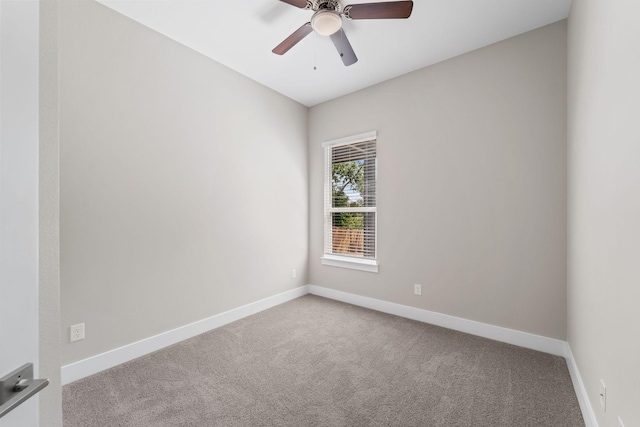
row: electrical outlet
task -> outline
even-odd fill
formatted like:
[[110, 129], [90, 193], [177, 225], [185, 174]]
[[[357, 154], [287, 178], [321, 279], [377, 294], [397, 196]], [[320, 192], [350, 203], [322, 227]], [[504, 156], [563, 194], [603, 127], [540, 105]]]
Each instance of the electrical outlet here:
[[600, 391], [599, 395], [600, 401], [601, 406], [604, 412], [606, 412], [606, 386], [602, 380], [600, 382]]
[[72, 325], [70, 328], [70, 342], [74, 342], [85, 338], [85, 325], [86, 324], [82, 323], [80, 324]]
[[295, 269], [294, 268], [291, 272], [291, 278], [294, 279], [297, 277], [297, 274]]
[[624, 425], [620, 417], [618, 417], [618, 427], [624, 427]]
[[422, 286], [419, 284], [414, 284], [414, 294], [417, 295], [421, 295], [422, 293]]

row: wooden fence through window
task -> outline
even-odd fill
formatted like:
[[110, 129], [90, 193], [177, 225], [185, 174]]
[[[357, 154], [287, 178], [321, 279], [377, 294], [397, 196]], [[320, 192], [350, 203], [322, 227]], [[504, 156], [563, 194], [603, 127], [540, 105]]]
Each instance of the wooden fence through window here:
[[360, 229], [352, 229], [340, 227], [333, 227], [332, 232], [333, 253], [338, 254], [344, 254], [354, 256], [364, 256], [364, 230]]

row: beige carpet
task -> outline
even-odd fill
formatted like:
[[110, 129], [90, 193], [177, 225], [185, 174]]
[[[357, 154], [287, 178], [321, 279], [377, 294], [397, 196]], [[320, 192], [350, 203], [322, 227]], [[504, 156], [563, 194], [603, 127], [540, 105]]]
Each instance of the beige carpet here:
[[66, 386], [63, 390], [64, 427], [119, 426], [472, 426], [512, 427], [527, 426], [571, 427], [584, 425], [565, 361], [561, 358], [313, 296], [308, 295]]

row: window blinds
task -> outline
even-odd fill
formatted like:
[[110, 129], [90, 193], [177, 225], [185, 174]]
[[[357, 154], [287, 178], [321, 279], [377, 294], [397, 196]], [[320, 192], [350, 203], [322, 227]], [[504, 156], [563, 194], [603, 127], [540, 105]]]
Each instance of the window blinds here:
[[375, 133], [352, 137], [355, 142], [340, 140], [336, 143], [325, 144], [325, 202], [324, 215], [325, 221], [324, 254], [369, 259], [376, 259], [376, 146]]

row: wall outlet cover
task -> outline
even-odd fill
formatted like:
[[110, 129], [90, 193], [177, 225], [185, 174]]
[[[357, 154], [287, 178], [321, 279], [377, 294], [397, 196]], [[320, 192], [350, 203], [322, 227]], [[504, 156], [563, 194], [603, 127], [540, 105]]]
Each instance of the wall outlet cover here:
[[82, 323], [80, 324], [72, 325], [70, 328], [70, 342], [74, 342], [85, 338], [85, 325], [86, 324]]
[[422, 293], [422, 289], [420, 284], [414, 284], [414, 294], [417, 295], [421, 295]]

